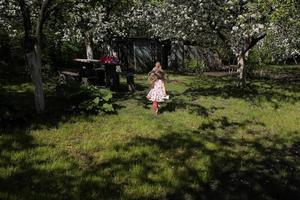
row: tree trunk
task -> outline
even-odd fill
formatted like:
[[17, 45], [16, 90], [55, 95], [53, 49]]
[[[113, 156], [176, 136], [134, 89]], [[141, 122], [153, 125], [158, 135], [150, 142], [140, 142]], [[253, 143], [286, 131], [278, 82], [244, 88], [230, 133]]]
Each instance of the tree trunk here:
[[86, 54], [88, 60], [93, 59], [93, 54], [92, 43], [90, 33], [86, 33], [85, 43], [86, 49]]
[[243, 87], [247, 86], [246, 85], [246, 69], [245, 60], [245, 56], [244, 54], [240, 54], [237, 58], [238, 64], [238, 71], [239, 85]]
[[293, 57], [294, 62], [297, 66], [298, 64], [297, 59], [294, 55]]
[[24, 46], [26, 61], [28, 66], [31, 71], [31, 76], [34, 87], [34, 97], [36, 110], [38, 114], [44, 112], [45, 108], [45, 104], [42, 79], [41, 70], [42, 63], [41, 60], [41, 50], [40, 43], [41, 39], [42, 27], [44, 20], [44, 12], [48, 4], [49, 0], [45, 0], [42, 5], [42, 8], [39, 14], [39, 18], [35, 35], [35, 38], [33, 37], [31, 20], [29, 7], [26, 4], [24, 0], [19, 0], [19, 3], [21, 10], [23, 18], [24, 29], [25, 35], [24, 33], [25, 48]]
[[44, 98], [43, 85], [41, 71], [42, 66], [41, 57], [41, 53], [40, 44], [36, 41], [33, 45], [34, 48], [30, 51], [29, 50], [26, 54], [27, 63], [31, 70], [31, 76], [32, 82], [34, 86], [34, 91], [35, 107], [38, 114], [44, 112], [45, 108], [45, 102]]

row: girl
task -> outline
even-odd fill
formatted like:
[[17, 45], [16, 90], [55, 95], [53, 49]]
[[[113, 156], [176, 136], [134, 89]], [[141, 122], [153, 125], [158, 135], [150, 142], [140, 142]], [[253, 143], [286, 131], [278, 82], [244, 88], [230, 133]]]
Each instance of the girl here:
[[149, 77], [151, 73], [158, 72], [159, 71], [164, 72], [162, 68], [161, 64], [158, 60], [155, 64], [154, 68], [148, 73]]
[[164, 76], [165, 76], [164, 72], [160, 70], [153, 72], [150, 73], [149, 78], [150, 85], [151, 89], [147, 96], [147, 99], [153, 102], [152, 106], [157, 116], [158, 112], [158, 108], [159, 106], [158, 104], [159, 102], [163, 102], [164, 100], [169, 98], [169, 96], [167, 96], [165, 86], [165, 80]]

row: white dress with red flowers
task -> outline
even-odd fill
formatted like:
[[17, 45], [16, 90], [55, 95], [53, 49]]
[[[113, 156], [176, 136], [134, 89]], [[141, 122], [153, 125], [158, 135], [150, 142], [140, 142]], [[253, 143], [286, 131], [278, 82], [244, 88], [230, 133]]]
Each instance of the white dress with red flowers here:
[[162, 80], [157, 80], [154, 84], [154, 86], [149, 92], [147, 96], [148, 99], [153, 102], [155, 101], [158, 102], [163, 102], [166, 98], [165, 88], [164, 83]]

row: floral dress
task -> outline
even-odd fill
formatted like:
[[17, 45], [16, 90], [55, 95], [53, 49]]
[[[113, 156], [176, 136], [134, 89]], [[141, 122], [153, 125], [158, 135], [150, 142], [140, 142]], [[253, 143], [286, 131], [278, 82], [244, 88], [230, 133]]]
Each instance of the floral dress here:
[[161, 80], [157, 80], [154, 84], [154, 86], [150, 91], [147, 96], [147, 100], [148, 99], [153, 102], [163, 102], [166, 96], [165, 97], [166, 92], [165, 94], [165, 89], [164, 82]]

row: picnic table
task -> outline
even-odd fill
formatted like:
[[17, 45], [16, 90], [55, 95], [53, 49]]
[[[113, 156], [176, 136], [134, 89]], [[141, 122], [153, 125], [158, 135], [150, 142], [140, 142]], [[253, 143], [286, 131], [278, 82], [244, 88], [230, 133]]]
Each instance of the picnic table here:
[[90, 59], [80, 59], [78, 58], [73, 60], [76, 66], [76, 68], [71, 71], [72, 70], [64, 70], [60, 71], [60, 82], [62, 83], [66, 83], [68, 79], [69, 80], [76, 81], [80, 81], [84, 84], [95, 84], [95, 85], [107, 87], [112, 88], [118, 88], [120, 83], [119, 80], [119, 74], [117, 71], [117, 67], [120, 63], [103, 62], [102, 60]]

